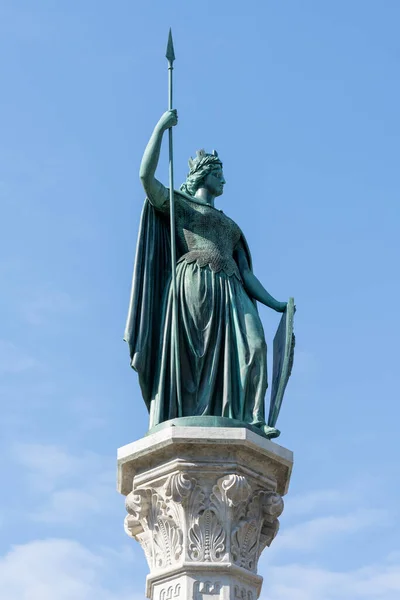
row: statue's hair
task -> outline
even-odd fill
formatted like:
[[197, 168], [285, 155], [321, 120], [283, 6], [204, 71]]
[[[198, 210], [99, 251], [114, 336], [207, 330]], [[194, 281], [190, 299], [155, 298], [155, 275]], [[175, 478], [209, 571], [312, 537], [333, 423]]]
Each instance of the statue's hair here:
[[189, 161], [189, 172], [185, 182], [180, 186], [180, 190], [192, 196], [194, 196], [196, 192], [199, 188], [207, 175], [219, 166], [222, 167], [222, 163], [218, 156], [218, 154], [215, 150], [210, 154], [206, 153], [204, 149], [203, 149], [196, 152], [196, 159], [190, 158]]

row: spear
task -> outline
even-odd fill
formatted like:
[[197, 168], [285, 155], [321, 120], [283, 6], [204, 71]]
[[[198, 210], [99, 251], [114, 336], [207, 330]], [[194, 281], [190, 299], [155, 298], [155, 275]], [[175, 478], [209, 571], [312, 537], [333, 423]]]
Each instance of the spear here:
[[[179, 352], [178, 321], [177, 287], [176, 280], [176, 251], [175, 218], [174, 183], [173, 160], [173, 134], [172, 127], [168, 129], [169, 137], [169, 184], [170, 206], [170, 235], [171, 239], [172, 297], [172, 316], [171, 339], [171, 353], [172, 357], [171, 366], [171, 381], [176, 380], [176, 387], [178, 411], [178, 417], [183, 416], [182, 410], [181, 387]], [[168, 108], [172, 111], [173, 103], [173, 63], [175, 59], [174, 48], [171, 28], [169, 32], [166, 56], [168, 63]]]

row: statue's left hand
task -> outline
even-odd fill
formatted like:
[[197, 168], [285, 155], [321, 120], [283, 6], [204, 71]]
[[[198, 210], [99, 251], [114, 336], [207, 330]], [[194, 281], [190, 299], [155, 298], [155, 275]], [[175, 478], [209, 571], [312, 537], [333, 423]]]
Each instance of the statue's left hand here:
[[275, 308], [276, 311], [279, 312], [283, 313], [286, 309], [287, 305], [287, 302], [278, 302]]

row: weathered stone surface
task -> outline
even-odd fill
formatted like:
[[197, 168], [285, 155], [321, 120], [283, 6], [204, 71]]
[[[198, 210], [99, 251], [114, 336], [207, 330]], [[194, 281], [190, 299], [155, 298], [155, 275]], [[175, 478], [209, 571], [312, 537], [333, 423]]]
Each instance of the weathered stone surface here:
[[258, 597], [263, 579], [257, 575], [257, 565], [260, 554], [273, 540], [279, 529], [278, 518], [283, 509], [282, 497], [287, 491], [292, 464], [291, 452], [245, 429], [177, 427], [158, 432], [120, 449], [118, 456], [118, 489], [126, 498], [127, 516], [125, 520], [126, 533], [141, 543], [151, 571], [147, 581], [147, 596], [156, 600], [182, 599], [247, 600]]
[[205, 463], [213, 463], [216, 456], [219, 464], [223, 463], [248, 465], [268, 477], [272, 477], [276, 483], [276, 491], [282, 495], [286, 495], [293, 463], [293, 452], [244, 428], [172, 427], [144, 437], [135, 442], [125, 445], [118, 450], [118, 491], [126, 496], [132, 489], [132, 478], [166, 461], [176, 459], [199, 460]]

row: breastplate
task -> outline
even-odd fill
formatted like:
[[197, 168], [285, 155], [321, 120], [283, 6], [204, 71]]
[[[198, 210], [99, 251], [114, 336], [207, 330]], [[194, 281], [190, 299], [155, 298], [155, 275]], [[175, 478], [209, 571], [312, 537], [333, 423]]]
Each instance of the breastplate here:
[[223, 271], [229, 276], [234, 275], [241, 279], [237, 264], [233, 257], [234, 250], [241, 237], [241, 232], [238, 226], [222, 212], [210, 206], [183, 200], [176, 203], [176, 225], [177, 243], [181, 255], [179, 262], [184, 260], [190, 263], [195, 262], [202, 267], [208, 265], [214, 272]]

